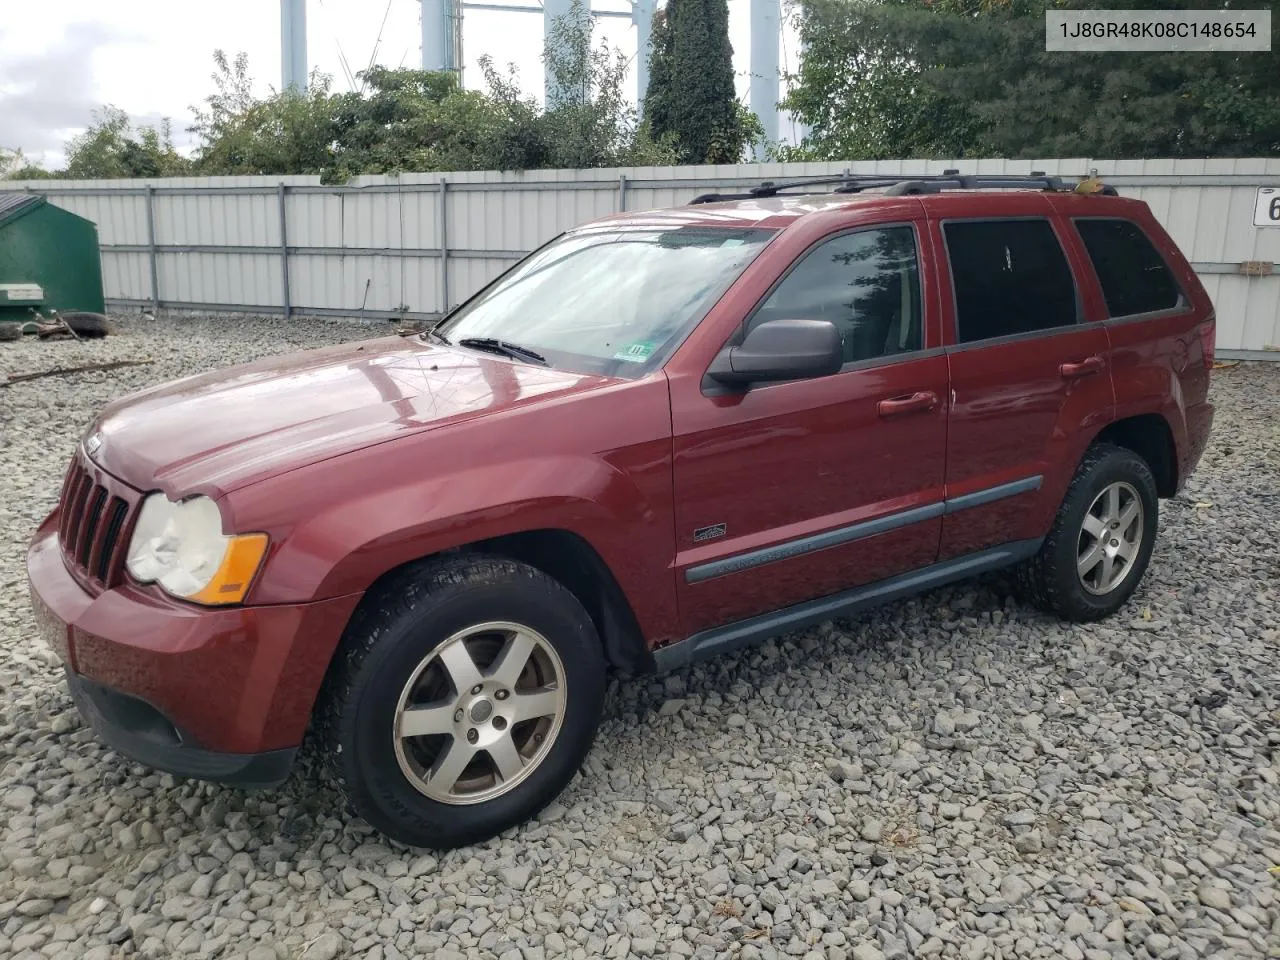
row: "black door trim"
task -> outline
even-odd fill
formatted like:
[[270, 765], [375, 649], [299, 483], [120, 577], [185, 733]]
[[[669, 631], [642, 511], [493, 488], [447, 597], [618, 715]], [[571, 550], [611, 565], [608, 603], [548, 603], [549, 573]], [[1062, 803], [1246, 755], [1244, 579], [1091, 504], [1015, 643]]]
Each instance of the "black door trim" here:
[[804, 628], [836, 617], [912, 595], [981, 573], [1011, 565], [1033, 556], [1040, 548], [1042, 538], [1013, 542], [936, 564], [839, 593], [701, 632], [652, 652], [657, 672], [667, 672], [727, 652], [741, 649], [775, 636]]
[[1043, 481], [1042, 474], [1029, 477], [944, 500], [945, 513], [949, 515], [958, 511], [988, 504], [1009, 497], [1039, 489]]
[[941, 516], [944, 511], [944, 502], [938, 502], [792, 540], [688, 568], [685, 575], [686, 582], [695, 583], [872, 536], [908, 525]]
[[877, 535], [912, 524], [1039, 489], [1043, 479], [1041, 474], [918, 507], [734, 555], [688, 568], [685, 573], [685, 582], [692, 584]]

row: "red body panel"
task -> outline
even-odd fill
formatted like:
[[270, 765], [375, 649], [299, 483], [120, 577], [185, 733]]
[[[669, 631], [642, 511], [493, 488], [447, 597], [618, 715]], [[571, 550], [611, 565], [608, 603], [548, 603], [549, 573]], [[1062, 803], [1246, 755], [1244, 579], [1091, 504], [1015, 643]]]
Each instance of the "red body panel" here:
[[[715, 354], [789, 266], [815, 243], [850, 226], [848, 215], [820, 214], [782, 235], [701, 326], [669, 366], [675, 458], [676, 571], [683, 625], [687, 634], [930, 564], [936, 558], [941, 520], [934, 518], [822, 550], [693, 583], [686, 582], [688, 571], [724, 558], [942, 501], [945, 460], [947, 369], [940, 352], [847, 370], [832, 377], [763, 386], [743, 393], [708, 395], [702, 377]], [[857, 225], [909, 222], [920, 215], [919, 200], [904, 197], [862, 206]], [[888, 419], [879, 416], [878, 402], [928, 391], [939, 399], [935, 408]], [[928, 270], [922, 270], [926, 348], [940, 345], [936, 282]], [[693, 540], [696, 529], [724, 523], [725, 536], [702, 543]]]
[[[942, 315], [950, 365], [951, 410], [947, 446], [946, 496], [951, 499], [1032, 477], [1042, 478], [1039, 488], [945, 516], [939, 558], [945, 560], [1004, 542], [1042, 537], [1061, 501], [1079, 460], [1092, 437], [1113, 418], [1114, 402], [1111, 379], [1102, 364], [1093, 374], [1077, 379], [1064, 379], [1061, 365], [1106, 356], [1108, 344], [1105, 332], [1097, 322], [998, 342], [957, 343], [955, 307], [941, 224], [947, 219], [974, 215], [963, 197], [940, 196], [927, 199], [929, 226], [943, 297]], [[1050, 215], [1050, 207], [1042, 194], [1013, 194], [984, 198], [983, 217]], [[1077, 277], [1081, 268], [1078, 251], [1067, 246], [1068, 259]], [[1054, 226], [1061, 242], [1066, 229], [1058, 222]]]
[[[1169, 424], [1176, 448], [1177, 482], [1179, 489], [1197, 463], [1207, 443], [1214, 412], [1208, 401], [1210, 372], [1201, 335], [1202, 328], [1214, 320], [1214, 308], [1193, 269], [1144, 203], [1108, 199], [1100, 210], [1092, 204], [1053, 197], [1054, 205], [1062, 215], [1121, 216], [1137, 223], [1160, 252], [1182, 288], [1188, 302], [1181, 308], [1157, 315], [1131, 319], [1109, 319], [1098, 279], [1086, 259], [1076, 275], [1082, 279], [1089, 318], [1104, 321], [1109, 341], [1108, 364], [1116, 390], [1116, 420], [1155, 412]], [[1065, 231], [1083, 257], [1081, 242], [1073, 230]]]
[[[483, 437], [475, 424], [458, 423], [402, 443], [375, 445], [234, 491], [222, 503], [229, 526], [267, 532], [272, 538], [271, 555], [250, 597], [253, 603], [284, 603], [335, 597], [362, 590], [387, 571], [407, 561], [495, 536], [541, 529], [564, 529], [582, 536], [608, 564], [648, 636], [670, 639], [679, 633], [670, 573], [673, 544], [670, 419], [666, 379], [659, 375], [641, 380], [601, 382], [590, 392], [492, 412], [483, 422]], [[528, 365], [499, 360], [492, 365], [495, 390], [506, 380], [513, 391]]]
[[[1043, 537], [1083, 452], [1117, 418], [1156, 414], [1169, 422], [1180, 484], [1203, 450], [1212, 416], [1202, 335], [1213, 309], [1191, 269], [1143, 204], [1109, 197], [965, 191], [921, 197], [843, 196], [773, 198], [619, 215], [605, 227], [685, 224], [776, 227], [779, 232], [662, 367], [636, 381], [582, 375], [396, 338], [307, 352], [178, 381], [114, 403], [102, 413], [97, 465], [131, 489], [217, 498], [227, 533], [266, 532], [271, 548], [243, 607], [211, 610], [183, 603], [122, 576], [92, 590], [70, 573], [58, 541], [57, 511], [38, 529], [27, 559], [37, 612], [53, 646], [73, 670], [105, 686], [145, 699], [206, 748], [237, 754], [297, 745], [329, 661], [356, 603], [377, 578], [410, 560], [505, 535], [549, 529], [573, 532], [595, 551], [616, 579], [648, 647], [1002, 543]], [[925, 327], [923, 351], [847, 367], [840, 374], [732, 392], [710, 389], [704, 375], [717, 354], [771, 287], [815, 242], [851, 227], [910, 222], [917, 230]], [[956, 344], [952, 286], [940, 224], [951, 217], [1051, 216], [1076, 278], [1083, 319], [1074, 327], [976, 344]], [[1071, 216], [1122, 216], [1138, 222], [1161, 250], [1187, 294], [1186, 307], [1148, 318], [1111, 319]], [[982, 500], [991, 489], [1035, 478], [992, 502]]]
[[319, 603], [205, 610], [128, 585], [90, 597], [65, 568], [56, 537], [56, 513], [38, 529], [27, 558], [34, 604], [47, 638], [74, 671], [97, 682], [145, 700], [165, 714], [202, 748], [229, 753], [257, 753], [300, 744], [328, 661], [313, 655], [314, 650], [334, 647], [361, 595], [356, 594]]

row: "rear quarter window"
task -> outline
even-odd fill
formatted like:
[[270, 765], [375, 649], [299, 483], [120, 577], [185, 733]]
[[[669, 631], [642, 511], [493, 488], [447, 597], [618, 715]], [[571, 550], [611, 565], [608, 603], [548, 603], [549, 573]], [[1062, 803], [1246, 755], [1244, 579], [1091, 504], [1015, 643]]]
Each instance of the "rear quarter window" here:
[[1182, 293], [1166, 262], [1142, 229], [1134, 222], [1121, 219], [1076, 219], [1074, 223], [1087, 251], [1099, 281], [1111, 318], [1132, 316], [1172, 309], [1182, 302]]

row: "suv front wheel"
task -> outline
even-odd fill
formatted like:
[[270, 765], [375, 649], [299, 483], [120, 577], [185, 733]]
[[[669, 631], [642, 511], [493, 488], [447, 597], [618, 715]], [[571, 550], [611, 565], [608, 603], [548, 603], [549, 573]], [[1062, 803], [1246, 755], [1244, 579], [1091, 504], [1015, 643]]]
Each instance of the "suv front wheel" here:
[[324, 709], [324, 731], [331, 770], [352, 807], [379, 831], [406, 844], [444, 849], [482, 841], [530, 818], [560, 793], [579, 767], [592, 743], [603, 705], [604, 662], [594, 624], [577, 599], [558, 582], [534, 568], [499, 557], [464, 555], [424, 562], [401, 572], [365, 602], [349, 628]]
[[1154, 478], [1147, 463], [1133, 451], [1103, 442], [1090, 448], [1080, 463], [1050, 531], [1036, 556], [1019, 568], [1018, 581], [1027, 597], [1039, 607], [1072, 621], [1088, 622], [1110, 615], [1128, 600], [1143, 576], [1153, 549], [1158, 523], [1158, 499]]

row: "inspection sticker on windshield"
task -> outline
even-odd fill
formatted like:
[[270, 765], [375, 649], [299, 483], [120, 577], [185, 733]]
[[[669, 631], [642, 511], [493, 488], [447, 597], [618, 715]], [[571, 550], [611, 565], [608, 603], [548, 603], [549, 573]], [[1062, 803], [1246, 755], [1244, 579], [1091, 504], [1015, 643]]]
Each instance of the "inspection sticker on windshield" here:
[[613, 355], [615, 360], [636, 363], [645, 363], [656, 348], [656, 344], [648, 341], [639, 341], [628, 345]]

